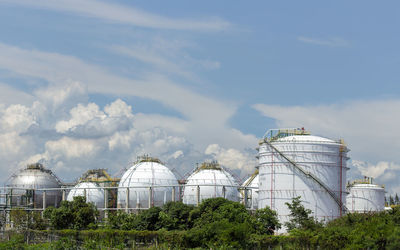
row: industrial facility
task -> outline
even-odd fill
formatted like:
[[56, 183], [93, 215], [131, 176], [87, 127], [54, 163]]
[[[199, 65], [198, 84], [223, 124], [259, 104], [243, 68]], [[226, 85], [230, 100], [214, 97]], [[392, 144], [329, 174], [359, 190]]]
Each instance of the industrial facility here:
[[61, 182], [57, 176], [53, 174], [51, 170], [47, 169], [39, 163], [29, 165], [25, 168], [12, 175], [9, 181], [6, 185], [9, 188], [7, 194], [5, 203], [11, 206], [22, 206], [32, 208], [40, 208], [44, 206], [53, 206], [57, 207], [60, 203], [62, 198], [61, 190], [56, 190], [61, 188]]
[[[240, 185], [238, 180], [229, 170], [215, 161], [205, 162], [197, 166], [182, 180], [178, 180], [174, 174], [161, 160], [147, 155], [141, 156], [122, 173], [122, 178], [111, 177], [105, 169], [93, 169], [86, 172], [74, 183], [62, 183], [56, 175], [39, 163], [31, 164], [12, 175], [0, 194], [0, 202], [4, 212], [16, 207], [27, 209], [42, 210], [50, 206], [59, 206], [62, 200], [72, 201], [76, 196], [85, 196], [87, 202], [93, 203], [100, 211], [105, 218], [110, 210], [122, 210], [128, 212], [135, 212], [155, 206], [161, 206], [170, 201], [178, 201], [197, 206], [205, 199], [219, 197], [243, 203], [247, 209], [252, 210], [268, 207], [276, 211], [282, 225], [289, 220], [290, 211], [285, 203], [290, 203], [293, 198], [300, 197], [303, 205], [312, 211], [312, 215], [319, 221], [328, 221], [339, 217], [348, 212], [371, 212], [384, 210], [385, 187], [373, 183], [372, 178], [347, 182], [346, 174], [348, 169], [346, 164], [349, 150], [342, 140], [334, 140], [314, 135], [303, 129], [274, 129], [268, 131], [259, 143], [257, 156], [258, 164], [253, 173]], [[279, 233], [286, 232], [283, 227]]]
[[365, 176], [363, 180], [357, 180], [348, 183], [347, 188], [347, 192], [348, 192], [346, 205], [350, 213], [351, 212], [357, 212], [361, 213], [383, 211], [385, 208], [385, 191], [384, 186], [373, 183], [373, 179]]
[[187, 179], [184, 187], [183, 194], [183, 202], [187, 204], [195, 205], [199, 204], [202, 200], [210, 198], [223, 197], [230, 200], [234, 201], [238, 201], [239, 197], [238, 184], [234, 177], [226, 170], [215, 161], [210, 163], [204, 162], [194, 170]]
[[[346, 173], [348, 169], [346, 165], [348, 149], [341, 140], [336, 141], [321, 137], [312, 135], [303, 129], [279, 129], [268, 131], [260, 142], [258, 151], [259, 165], [259, 184], [258, 207], [263, 209], [267, 206], [276, 211], [282, 224], [289, 221], [289, 215], [290, 211], [285, 203], [290, 202], [294, 198], [300, 196], [304, 206], [312, 211], [314, 217], [321, 221], [328, 221], [342, 216], [346, 211], [345, 201], [346, 197]], [[281, 231], [285, 231], [284, 227]]]
[[137, 162], [124, 173], [119, 183], [118, 190], [118, 202], [117, 204], [118, 208], [124, 208], [128, 210], [131, 208], [139, 209], [144, 208], [148, 208], [154, 206], [161, 206], [167, 202], [177, 200], [178, 191], [177, 193], [178, 181], [175, 176], [159, 159], [147, 156], [143, 156], [138, 158]]
[[243, 187], [240, 192], [241, 196], [241, 201], [245, 204], [247, 208], [254, 210], [258, 209], [258, 202], [259, 182], [259, 172], [258, 167], [257, 167], [255, 172], [243, 182], [242, 187]]

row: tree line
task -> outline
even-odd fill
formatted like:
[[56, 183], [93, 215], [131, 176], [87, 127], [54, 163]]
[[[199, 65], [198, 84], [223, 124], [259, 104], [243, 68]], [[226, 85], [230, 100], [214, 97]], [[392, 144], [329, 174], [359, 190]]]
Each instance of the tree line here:
[[[12, 219], [19, 230], [34, 230], [44, 232], [51, 232], [65, 237], [61, 239], [62, 243], [56, 242], [55, 244], [74, 246], [70, 248], [123, 248], [135, 247], [135, 241], [158, 243], [158, 247], [182, 249], [193, 248], [210, 248], [259, 249], [272, 248], [297, 249], [301, 248], [316, 249], [400, 249], [400, 208], [395, 206], [392, 210], [365, 214], [356, 213], [350, 214], [329, 222], [318, 221], [312, 216], [312, 212], [303, 206], [300, 197], [296, 197], [290, 202], [286, 203], [290, 211], [290, 220], [283, 225], [278, 220], [277, 213], [269, 208], [259, 209], [250, 213], [242, 204], [221, 198], [214, 198], [205, 200], [197, 207], [178, 202], [170, 202], [161, 207], [154, 207], [137, 213], [128, 213], [117, 211], [109, 214], [108, 218], [103, 221], [99, 221], [99, 213], [94, 205], [86, 202], [84, 197], [75, 197], [74, 201], [64, 201], [59, 208], [48, 207], [43, 213], [43, 217], [36, 213], [22, 210], [13, 210], [11, 214]], [[288, 233], [284, 235], [273, 235], [282, 225], [288, 229]]]

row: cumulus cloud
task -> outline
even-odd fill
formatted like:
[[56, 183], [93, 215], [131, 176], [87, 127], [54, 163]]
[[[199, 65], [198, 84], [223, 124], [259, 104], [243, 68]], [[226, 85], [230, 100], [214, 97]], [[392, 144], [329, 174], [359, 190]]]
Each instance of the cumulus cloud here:
[[36, 123], [36, 120], [34, 116], [28, 107], [18, 104], [14, 105], [11, 105], [7, 107], [7, 108], [0, 112], [2, 118], [0, 122], [2, 131], [14, 131], [19, 133], [26, 132], [28, 128]]
[[[175, 120], [179, 124], [180, 119], [165, 117], [158, 115], [134, 115], [132, 107], [119, 98], [111, 102], [102, 108], [95, 103], [82, 101], [81, 103], [76, 103], [66, 112], [54, 112], [66, 105], [70, 105], [76, 94], [78, 98], [87, 96], [86, 88], [80, 83], [67, 83], [65, 86], [61, 85], [58, 93], [54, 86], [36, 91], [37, 95], [36, 99], [31, 106], [15, 105], [0, 105], [0, 155], [3, 160], [3, 170], [9, 175], [17, 168], [33, 162], [42, 162], [65, 180], [71, 181], [81, 175], [85, 170], [99, 167], [109, 169], [110, 173], [114, 173], [127, 166], [131, 162], [135, 161], [137, 156], [147, 154], [158, 157], [175, 170], [177, 176], [181, 176], [194, 167], [194, 163], [202, 161], [204, 155], [198, 153], [182, 133], [185, 129], [175, 129], [180, 125], [172, 126]], [[63, 102], [54, 100], [51, 95], [58, 96]], [[169, 125], [162, 127], [163, 122], [170, 123]], [[136, 122], [140, 126], [135, 126]]]
[[244, 153], [236, 149], [232, 148], [226, 149], [217, 144], [211, 144], [205, 149], [205, 154], [212, 156], [216, 160], [223, 166], [233, 169], [242, 171], [247, 174], [251, 173], [254, 169], [257, 163], [255, 156], [256, 152], [252, 153]]

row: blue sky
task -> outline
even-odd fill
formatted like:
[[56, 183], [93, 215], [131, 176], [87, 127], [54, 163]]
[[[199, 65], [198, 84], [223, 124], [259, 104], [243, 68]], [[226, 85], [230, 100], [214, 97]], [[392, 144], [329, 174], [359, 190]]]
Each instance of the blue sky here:
[[395, 1], [389, 1], [379, 5], [372, 1], [298, 2], [246, 1], [74, 1], [27, 0], [15, 1], [0, 1], [0, 72], [1, 158], [6, 165], [1, 167], [9, 174], [14, 170], [6, 166], [21, 166], [31, 161], [43, 161], [64, 179], [76, 179], [83, 171], [100, 165], [105, 166], [113, 173], [126, 166], [139, 154], [148, 153], [159, 157], [183, 174], [193, 168], [196, 162], [208, 159], [217, 159], [243, 177], [252, 172], [255, 164], [254, 149], [266, 130], [277, 127], [305, 127], [315, 134], [333, 138], [343, 138], [351, 149], [351, 179], [366, 174], [387, 185], [389, 192], [400, 192], [398, 183], [400, 138], [397, 128], [400, 106], [399, 92], [400, 35], [396, 32], [400, 17], [397, 12], [400, 4]]

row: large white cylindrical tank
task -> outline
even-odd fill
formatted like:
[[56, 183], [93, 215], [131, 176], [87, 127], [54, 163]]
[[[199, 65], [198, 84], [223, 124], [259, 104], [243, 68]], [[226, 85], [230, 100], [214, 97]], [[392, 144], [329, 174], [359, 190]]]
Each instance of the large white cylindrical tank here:
[[368, 182], [366, 183], [360, 183], [356, 181], [348, 186], [347, 189], [348, 193], [346, 201], [347, 207], [350, 212], [360, 212], [358, 213], [370, 212], [383, 211], [385, 208], [385, 192], [384, 187], [374, 184]]
[[39, 163], [29, 165], [25, 168], [12, 175], [7, 185], [9, 195], [11, 197], [11, 202], [13, 206], [31, 206], [37, 208], [43, 208], [43, 196], [45, 191], [46, 207], [51, 206], [57, 207], [61, 203], [62, 194], [61, 190], [56, 190], [61, 187], [61, 181], [53, 174], [51, 170], [47, 169]]
[[[117, 206], [120, 208], [127, 208], [127, 197], [129, 197], [129, 208], [148, 208], [149, 206], [161, 206], [170, 201], [177, 200], [178, 192], [178, 181], [173, 173], [157, 159], [149, 157], [143, 157], [125, 172], [121, 178], [118, 189], [118, 193]], [[173, 199], [173, 195], [175, 195], [175, 199]]]
[[220, 166], [215, 162], [210, 163], [204, 163], [199, 167], [187, 178], [185, 186], [183, 192], [183, 201], [185, 204], [196, 205], [203, 200], [210, 198], [223, 197], [230, 200], [234, 201], [238, 201], [239, 199], [238, 183], [232, 175]]
[[73, 187], [68, 194], [67, 199], [69, 201], [73, 201], [73, 198], [77, 196], [85, 196], [86, 198], [86, 202], [92, 203], [98, 208], [104, 208], [104, 191], [98, 184], [91, 182], [82, 182]]
[[[248, 208], [253, 209], [257, 209], [258, 207], [258, 201], [259, 181], [259, 173], [258, 168], [255, 173], [254, 173], [248, 178], [243, 182], [242, 187], [250, 188], [247, 190], [247, 200], [246, 204]], [[245, 199], [244, 189], [241, 192], [241, 199]]]
[[[301, 200], [304, 207], [311, 210], [313, 215], [316, 219], [328, 221], [340, 217], [346, 210], [345, 206], [346, 192], [345, 186], [346, 182], [346, 173], [347, 169], [346, 164], [348, 150], [342, 141], [336, 141], [318, 136], [314, 136], [302, 129], [286, 129], [282, 130], [270, 130], [260, 143], [258, 156], [259, 160], [259, 208], [264, 208], [268, 206], [277, 211], [280, 222], [283, 224], [289, 220], [290, 211], [285, 203], [290, 203], [294, 197], [301, 196]], [[286, 228], [282, 228], [280, 232], [285, 232]]]

